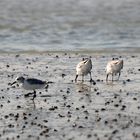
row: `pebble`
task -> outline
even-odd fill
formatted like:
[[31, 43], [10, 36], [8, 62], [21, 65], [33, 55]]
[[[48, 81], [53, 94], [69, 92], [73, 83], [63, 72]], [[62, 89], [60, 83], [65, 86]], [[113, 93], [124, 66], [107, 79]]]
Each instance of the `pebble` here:
[[22, 107], [19, 105], [18, 104], [17, 109], [20, 109]]
[[66, 75], [67, 74], [65, 74], [60, 75], [62, 76], [63, 79]]
[[132, 80], [128, 79], [125, 81], [129, 82]]
[[84, 104], [83, 106], [82, 104], [81, 108], [85, 108]]
[[106, 109], [105, 108], [101, 108], [101, 111], [105, 111]]
[[118, 130], [115, 130], [111, 133], [114, 134], [115, 134], [119, 132]]
[[6, 67], [9, 68], [11, 66], [7, 64]]
[[114, 107], [119, 107], [119, 104], [114, 104]]
[[93, 135], [89, 134], [88, 133], [87, 138], [91, 138], [92, 136]]
[[136, 101], [138, 99], [135, 97], [132, 99]]

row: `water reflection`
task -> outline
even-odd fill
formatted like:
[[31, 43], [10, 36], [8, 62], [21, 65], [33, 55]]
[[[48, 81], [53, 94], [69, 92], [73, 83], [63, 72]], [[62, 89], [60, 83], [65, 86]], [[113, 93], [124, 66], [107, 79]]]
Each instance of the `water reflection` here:
[[79, 82], [81, 83], [76, 83], [76, 92], [91, 92], [91, 84], [89, 83], [90, 84], [86, 84], [83, 82]]
[[28, 109], [35, 110], [36, 108], [36, 101], [35, 100], [27, 99], [26, 102], [26, 106]]
[[112, 85], [114, 85], [114, 82], [112, 81], [106, 81], [106, 85], [114, 86]]

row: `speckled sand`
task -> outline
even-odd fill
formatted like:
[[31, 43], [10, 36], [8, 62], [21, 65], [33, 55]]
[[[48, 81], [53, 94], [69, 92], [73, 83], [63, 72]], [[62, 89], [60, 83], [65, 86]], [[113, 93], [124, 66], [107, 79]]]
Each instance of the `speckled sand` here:
[[[93, 53], [87, 54], [73, 53], [67, 54], [63, 53], [36, 53], [30, 54], [26, 53], [17, 55], [18, 54], [0, 54], [0, 79], [1, 77], [0, 86], [0, 140], [18, 140], [16, 139], [25, 140], [29, 139], [32, 140], [46, 140], [46, 136], [48, 140], [84, 140], [88, 139], [95, 140], [140, 140], [140, 55], [137, 53], [124, 53], [111, 55], [107, 53]], [[30, 97], [25, 99], [24, 94], [29, 92], [15, 85], [12, 88], [10, 85], [16, 77], [23, 75], [40, 79], [55, 82], [50, 84], [47, 90], [45, 89], [37, 90], [37, 97], [33, 102]], [[93, 65], [92, 74], [93, 79], [96, 81], [96, 85], [91, 84], [88, 82], [89, 76], [85, 77], [85, 82], [78, 81], [77, 84], [73, 81], [75, 77], [75, 68], [78, 62], [84, 57], [88, 57], [91, 56]], [[105, 78], [105, 67], [107, 63], [113, 57], [121, 57], [124, 61], [124, 67], [119, 81], [110, 82], [106, 85]]]

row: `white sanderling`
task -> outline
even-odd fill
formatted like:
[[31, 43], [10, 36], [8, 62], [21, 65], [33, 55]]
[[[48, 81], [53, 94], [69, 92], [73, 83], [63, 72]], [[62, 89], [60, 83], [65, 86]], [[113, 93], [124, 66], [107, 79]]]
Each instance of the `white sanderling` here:
[[21, 85], [22, 87], [27, 90], [33, 90], [33, 93], [31, 93], [25, 94], [25, 97], [30, 96], [28, 95], [33, 94], [33, 101], [36, 96], [36, 91], [34, 90], [43, 88], [50, 82], [43, 81], [38, 79], [32, 78], [25, 78], [21, 76], [21, 77], [16, 78], [16, 79], [11, 85], [15, 84], [16, 83], [22, 84]]
[[77, 64], [76, 69], [76, 73], [75, 82], [76, 82], [79, 75], [83, 76], [82, 77], [82, 81], [84, 81], [84, 76], [88, 74], [90, 74], [90, 82], [92, 82], [93, 81], [91, 76], [92, 62], [90, 58], [83, 58], [83, 60], [79, 63]]
[[106, 75], [107, 73], [106, 77], [106, 81], [108, 81], [108, 77], [110, 73], [112, 76], [112, 82], [113, 80], [113, 76], [117, 74], [118, 72], [119, 74], [118, 79], [118, 81], [121, 74], [121, 69], [123, 69], [123, 60], [117, 60], [119, 59], [115, 60], [117, 59], [112, 59], [112, 61], [109, 61], [106, 67]]

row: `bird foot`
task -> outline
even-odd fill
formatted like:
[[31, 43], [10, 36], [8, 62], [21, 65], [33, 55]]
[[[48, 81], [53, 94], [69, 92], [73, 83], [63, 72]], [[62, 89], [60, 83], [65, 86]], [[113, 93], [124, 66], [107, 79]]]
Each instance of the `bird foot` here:
[[90, 79], [90, 82], [94, 84], [92, 85], [96, 85], [96, 82], [92, 79]]
[[49, 85], [47, 85], [46, 84], [45, 89], [48, 89]]

